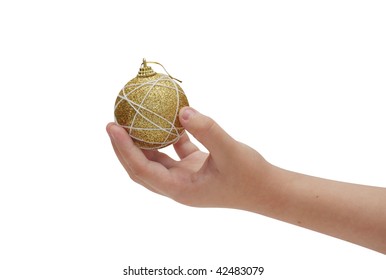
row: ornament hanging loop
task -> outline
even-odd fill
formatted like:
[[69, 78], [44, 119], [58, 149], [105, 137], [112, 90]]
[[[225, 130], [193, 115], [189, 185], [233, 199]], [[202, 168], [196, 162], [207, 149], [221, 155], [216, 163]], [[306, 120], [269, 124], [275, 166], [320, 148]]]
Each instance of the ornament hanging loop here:
[[[143, 73], [143, 75], [150, 76], [154, 75], [155, 73], [152, 69], [151, 67], [147, 66], [147, 64], [156, 64], [161, 66], [169, 77], [181, 83], [182, 83], [182, 81], [170, 75], [166, 69], [161, 63], [152, 61], [146, 61], [145, 57], [142, 62], [140, 71], [138, 75], [141, 76], [143, 76], [139, 74]], [[141, 71], [142, 69], [142, 73]]]

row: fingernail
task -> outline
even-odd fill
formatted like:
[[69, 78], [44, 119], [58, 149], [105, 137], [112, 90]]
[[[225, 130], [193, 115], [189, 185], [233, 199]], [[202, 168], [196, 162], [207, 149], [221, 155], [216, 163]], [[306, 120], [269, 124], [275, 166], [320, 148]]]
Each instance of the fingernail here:
[[190, 119], [193, 115], [197, 113], [197, 111], [192, 108], [188, 107], [186, 108], [184, 108], [182, 112], [182, 119], [186, 121]]

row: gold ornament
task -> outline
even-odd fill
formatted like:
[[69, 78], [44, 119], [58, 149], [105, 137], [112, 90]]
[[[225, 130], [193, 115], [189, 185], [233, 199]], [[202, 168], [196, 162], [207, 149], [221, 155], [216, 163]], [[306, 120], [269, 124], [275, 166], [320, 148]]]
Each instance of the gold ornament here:
[[[114, 113], [115, 117], [115, 122], [126, 129], [136, 145], [143, 149], [149, 149], [151, 150], [163, 148], [178, 141], [184, 130], [179, 121], [178, 115], [181, 108], [189, 105], [187, 98], [183, 90], [176, 81], [180, 81], [170, 76], [164, 67], [160, 64], [156, 62], [147, 62], [144, 58], [137, 76], [126, 84], [120, 92], [116, 100]], [[152, 68], [147, 65], [149, 63], [154, 63], [162, 66], [167, 74], [167, 75], [154, 72]]]

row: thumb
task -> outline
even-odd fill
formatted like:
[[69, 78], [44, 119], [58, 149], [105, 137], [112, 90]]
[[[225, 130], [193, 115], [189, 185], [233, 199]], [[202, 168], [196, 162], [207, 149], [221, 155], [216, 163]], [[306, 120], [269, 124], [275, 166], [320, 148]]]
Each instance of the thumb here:
[[180, 122], [184, 127], [190, 133], [201, 143], [206, 147], [208, 151], [214, 155], [223, 155], [235, 146], [236, 142], [233, 138], [229, 135], [212, 119], [200, 113], [196, 110], [190, 107], [185, 107], [180, 110], [179, 116]]

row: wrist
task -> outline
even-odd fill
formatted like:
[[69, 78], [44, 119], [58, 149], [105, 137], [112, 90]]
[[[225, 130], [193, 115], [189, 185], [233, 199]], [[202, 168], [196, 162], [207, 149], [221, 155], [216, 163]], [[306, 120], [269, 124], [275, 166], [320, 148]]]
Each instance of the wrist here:
[[283, 216], [283, 212], [286, 211], [286, 206], [291, 196], [291, 191], [290, 193], [291, 185], [296, 179], [296, 173], [282, 169], [267, 162], [259, 168], [259, 172], [255, 172], [255, 180], [248, 186], [248, 190], [241, 209], [253, 212], [277, 219]]

